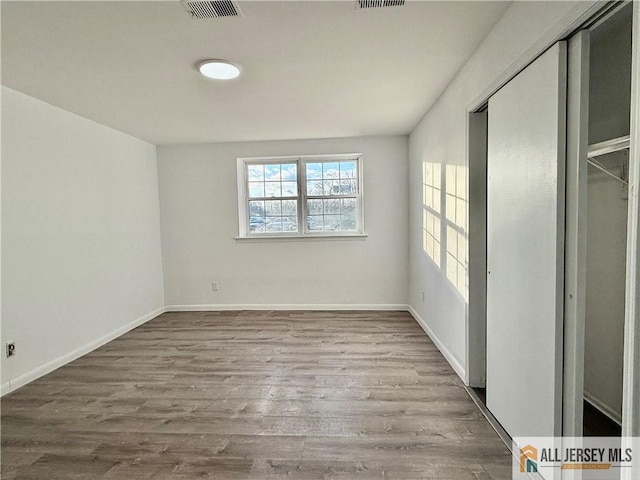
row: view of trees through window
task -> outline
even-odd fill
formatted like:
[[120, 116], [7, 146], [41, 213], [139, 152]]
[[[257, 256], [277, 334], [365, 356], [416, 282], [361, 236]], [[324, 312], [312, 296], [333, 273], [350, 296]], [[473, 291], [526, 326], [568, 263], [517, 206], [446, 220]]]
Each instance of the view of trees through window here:
[[[354, 232], [358, 230], [359, 163], [357, 159], [321, 160], [296, 160], [268, 163], [261, 161], [246, 163], [248, 207], [248, 232], [254, 234], [299, 233], [304, 226], [304, 232]], [[299, 225], [299, 219], [304, 216], [304, 225]], [[300, 208], [304, 211], [299, 215]]]
[[307, 227], [308, 231], [347, 231], [356, 230], [357, 192], [358, 185], [357, 180], [357, 163], [353, 161], [325, 162], [324, 163], [306, 162]]
[[281, 164], [251, 164], [247, 165], [249, 201], [249, 230], [253, 233], [265, 233], [294, 232], [298, 231], [298, 176], [297, 163], [283, 163]]

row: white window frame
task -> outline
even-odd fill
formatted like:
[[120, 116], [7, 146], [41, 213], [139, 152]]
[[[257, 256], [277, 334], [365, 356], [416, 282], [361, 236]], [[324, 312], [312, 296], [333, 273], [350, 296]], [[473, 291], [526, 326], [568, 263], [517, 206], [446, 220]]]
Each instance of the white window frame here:
[[[239, 232], [237, 239], [283, 239], [335, 237], [364, 237], [363, 166], [362, 153], [347, 153], [344, 154], [308, 155], [262, 157], [237, 157], [238, 212]], [[251, 232], [249, 226], [249, 218], [248, 165], [257, 164], [284, 164], [294, 162], [297, 166], [297, 194], [298, 232]], [[355, 161], [357, 166], [357, 191], [355, 195], [307, 195], [306, 188], [306, 163], [327, 163], [346, 160]], [[356, 229], [347, 231], [309, 231], [307, 223], [307, 198], [312, 199], [324, 198], [329, 199], [356, 198]], [[272, 197], [278, 199], [285, 197]]]

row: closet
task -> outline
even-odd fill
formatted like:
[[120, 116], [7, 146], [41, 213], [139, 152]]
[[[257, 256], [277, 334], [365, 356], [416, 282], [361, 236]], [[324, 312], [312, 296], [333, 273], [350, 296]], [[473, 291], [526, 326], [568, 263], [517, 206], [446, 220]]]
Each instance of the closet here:
[[620, 435], [622, 408], [623, 362], [625, 304], [625, 274], [627, 238], [629, 150], [631, 86], [632, 9], [631, 3], [592, 29], [590, 35], [590, 60], [589, 79], [587, 199], [585, 339], [584, 352], [584, 435]]
[[611, 4], [566, 39], [558, 41], [491, 96], [486, 107], [486, 360], [486, 407], [510, 437], [604, 435], [621, 436], [627, 247], [632, 52], [633, 4]]

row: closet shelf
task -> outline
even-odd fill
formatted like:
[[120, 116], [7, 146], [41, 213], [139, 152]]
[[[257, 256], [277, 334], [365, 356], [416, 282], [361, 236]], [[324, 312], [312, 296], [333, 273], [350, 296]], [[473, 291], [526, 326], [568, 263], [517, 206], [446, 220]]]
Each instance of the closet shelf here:
[[588, 150], [588, 158], [594, 159], [593, 158], [617, 151], [621, 150], [628, 149], [630, 145], [630, 135], [619, 137], [609, 140], [589, 145]]
[[590, 145], [588, 149], [588, 163], [604, 173], [610, 176], [625, 185], [629, 185], [627, 181], [610, 171], [599, 162], [596, 159], [597, 157], [622, 150], [629, 149], [630, 145], [630, 135], [624, 136], [605, 141]]

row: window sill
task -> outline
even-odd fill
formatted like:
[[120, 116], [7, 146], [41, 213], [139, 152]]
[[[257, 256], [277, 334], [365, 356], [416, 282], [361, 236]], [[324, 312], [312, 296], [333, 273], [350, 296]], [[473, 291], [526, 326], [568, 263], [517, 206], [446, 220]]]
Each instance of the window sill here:
[[241, 243], [266, 242], [317, 241], [337, 241], [341, 240], [350, 241], [364, 240], [369, 236], [366, 234], [330, 234], [326, 235], [310, 235], [268, 236], [235, 237], [236, 242]]

